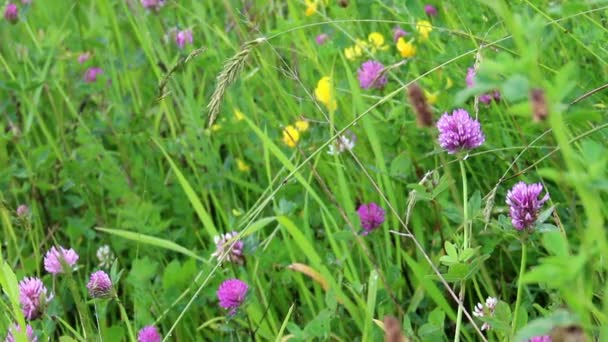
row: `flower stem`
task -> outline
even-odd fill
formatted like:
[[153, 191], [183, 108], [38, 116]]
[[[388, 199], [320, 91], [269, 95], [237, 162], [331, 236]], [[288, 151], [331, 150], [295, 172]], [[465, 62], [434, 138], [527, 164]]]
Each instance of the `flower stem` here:
[[[464, 165], [464, 160], [461, 158], [459, 162], [462, 180], [463, 192], [463, 228], [464, 232], [463, 245], [463, 251], [470, 247], [470, 226], [468, 220], [468, 191], [466, 173]], [[460, 289], [459, 298], [460, 303], [458, 309], [457, 315], [456, 328], [454, 338], [455, 342], [460, 342], [460, 333], [462, 322], [462, 318], [464, 306], [464, 299], [466, 288], [466, 284], [465, 280], [462, 280]]]
[[135, 337], [135, 335], [132, 329], [131, 323], [130, 323], [128, 315], [122, 303], [118, 297], [119, 296], [115, 295], [114, 298], [119, 307], [120, 312], [122, 317], [123, 323], [126, 325], [128, 334], [131, 342], [133, 342], [137, 341]]
[[525, 240], [522, 240], [521, 259], [520, 269], [518, 279], [517, 295], [516, 299], [515, 308], [513, 314], [513, 320], [511, 334], [512, 339], [516, 333], [517, 327], [517, 323], [519, 307], [520, 307], [523, 288], [523, 283], [521, 280], [526, 268], [527, 258], [527, 245]]

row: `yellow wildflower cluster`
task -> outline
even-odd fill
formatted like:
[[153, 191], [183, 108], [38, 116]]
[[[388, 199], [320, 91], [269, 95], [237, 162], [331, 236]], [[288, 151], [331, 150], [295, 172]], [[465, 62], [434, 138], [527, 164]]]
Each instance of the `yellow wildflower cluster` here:
[[245, 161], [239, 158], [237, 158], [236, 161], [237, 167], [239, 171], [244, 172], [249, 172], [251, 168]]
[[433, 30], [432, 25], [429, 21], [425, 20], [419, 20], [416, 25], [416, 29], [422, 41], [428, 40], [430, 32]]
[[308, 122], [304, 120], [297, 120], [294, 125], [290, 125], [286, 126], [283, 130], [283, 136], [282, 140], [287, 146], [293, 148], [298, 144], [300, 138], [300, 134], [308, 130], [309, 126]]
[[328, 4], [328, 0], [305, 0], [306, 7], [305, 14], [307, 16], [311, 16], [317, 12], [319, 5], [323, 6]]
[[356, 39], [355, 44], [352, 46], [345, 48], [344, 52], [345, 56], [348, 60], [354, 60], [362, 56], [364, 51], [367, 50], [372, 54], [378, 51], [384, 51], [388, 49], [388, 45], [385, 44], [385, 38], [381, 33], [377, 32], [373, 32], [368, 35], [367, 41]]
[[414, 46], [412, 42], [408, 42], [402, 37], [400, 37], [397, 42], [396, 47], [400, 54], [403, 58], [409, 58], [415, 56], [416, 52], [416, 47]]
[[318, 81], [317, 86], [315, 90], [315, 96], [317, 100], [325, 105], [329, 111], [334, 112], [337, 108], [337, 102], [335, 97], [331, 80], [331, 77], [325, 76]]

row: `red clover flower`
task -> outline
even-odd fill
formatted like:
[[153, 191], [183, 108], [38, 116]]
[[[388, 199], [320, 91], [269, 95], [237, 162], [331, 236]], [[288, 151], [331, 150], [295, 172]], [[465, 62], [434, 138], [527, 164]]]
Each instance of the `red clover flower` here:
[[47, 289], [39, 278], [33, 277], [30, 278], [26, 277], [19, 284], [19, 299], [25, 318], [29, 320], [35, 320], [41, 316], [47, 304], [52, 298], [52, 296], [47, 296]]
[[138, 334], [137, 338], [138, 342], [160, 342], [161, 340], [161, 336], [157, 328], [153, 325], [148, 325], [150, 326], [146, 326], [139, 331]]
[[218, 259], [225, 258], [222, 260], [227, 260], [234, 263], [241, 265], [244, 263], [244, 257], [243, 250], [244, 244], [241, 240], [236, 240], [238, 233], [234, 231], [222, 235], [214, 237], [214, 241], [216, 245], [216, 251], [211, 255]]
[[372, 231], [380, 226], [385, 220], [385, 210], [375, 203], [373, 202], [367, 204], [361, 204], [357, 210], [361, 223], [364, 230], [362, 234], [365, 235], [369, 234]]
[[247, 293], [249, 288], [246, 283], [238, 279], [230, 279], [223, 282], [219, 287], [217, 292], [217, 296], [219, 300], [219, 305], [223, 308], [229, 310], [229, 315], [234, 315], [245, 299]]
[[358, 78], [360, 85], [361, 89], [367, 89], [372, 88], [381, 89], [385, 86], [387, 82], [387, 77], [381, 73], [384, 69], [384, 65], [377, 61], [372, 60], [368, 60], [362, 64], [358, 72]]
[[455, 109], [450, 116], [447, 112], [438, 120], [437, 125], [439, 132], [439, 140], [440, 146], [446, 150], [450, 154], [454, 154], [462, 150], [470, 150], [480, 146], [485, 140], [485, 136], [481, 130], [480, 123], [475, 119], [471, 118], [466, 110], [462, 109]]
[[90, 279], [87, 285], [87, 288], [90, 296], [94, 298], [106, 298], [111, 295], [112, 287], [112, 283], [110, 278], [106, 272], [100, 270], [95, 272], [91, 274]]
[[[20, 332], [21, 328], [18, 324], [14, 324], [10, 327], [9, 327], [5, 342], [13, 342], [17, 341], [17, 340], [14, 335], [15, 332]], [[39, 340], [38, 339], [31, 325], [27, 324], [26, 327], [26, 331], [27, 341], [30, 342], [36, 342]]]
[[542, 206], [549, 198], [549, 194], [546, 192], [542, 199], [538, 198], [543, 190], [542, 183], [528, 184], [524, 182], [518, 182], [507, 194], [506, 203], [510, 207], [509, 211], [512, 221], [513, 226], [518, 230], [522, 230], [527, 228], [531, 228], [535, 223], [538, 217], [539, 212]]
[[56, 274], [65, 273], [66, 270], [63, 269], [63, 263], [70, 267], [70, 272], [80, 257], [78, 255], [73, 249], [66, 249], [61, 246], [60, 245], [58, 250], [54, 245], [46, 254], [44, 258], [44, 267], [46, 271], [52, 274]]

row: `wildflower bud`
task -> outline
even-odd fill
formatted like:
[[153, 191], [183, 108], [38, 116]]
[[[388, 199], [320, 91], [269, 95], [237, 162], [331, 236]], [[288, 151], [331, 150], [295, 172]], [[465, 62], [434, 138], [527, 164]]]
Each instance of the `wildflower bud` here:
[[11, 23], [15, 24], [18, 20], [18, 6], [12, 3], [8, 3], [5, 9], [4, 16], [4, 18]]
[[[17, 332], [21, 332], [21, 327], [17, 324], [13, 324], [13, 325], [9, 327], [5, 342], [14, 342], [18, 340], [15, 336]], [[27, 341], [30, 342], [35, 342], [39, 341], [31, 325], [27, 324], [26, 327], [26, 333]]]
[[399, 38], [406, 36], [408, 33], [400, 27], [398, 26], [396, 26], [393, 30], [393, 39], [395, 43], [399, 40]]
[[361, 89], [371, 89], [369, 88], [381, 89], [385, 86], [388, 81], [387, 77], [383, 74], [384, 70], [384, 65], [378, 61], [372, 60], [368, 60], [362, 64], [358, 72], [358, 78], [360, 85]]
[[385, 220], [385, 213], [384, 209], [372, 201], [371, 203], [367, 204], [362, 204], [357, 210], [362, 226], [364, 230], [362, 235], [367, 235], [372, 231], [380, 226]]
[[100, 263], [99, 262], [99, 267], [104, 268], [109, 268], [112, 264], [113, 263], [115, 258], [113, 253], [108, 245], [102, 245], [104, 246], [99, 247], [96, 253], [96, 257], [97, 257]]
[[[54, 275], [62, 273], [71, 272], [79, 258], [78, 254], [72, 249], [66, 249], [61, 246], [57, 249], [54, 245], [46, 254], [44, 258], [44, 267], [46, 271]], [[66, 270], [64, 266], [68, 266]]]
[[506, 204], [509, 205], [509, 212], [514, 228], [521, 231], [522, 230], [533, 227], [536, 222], [540, 210], [545, 202], [549, 200], [549, 195], [547, 192], [542, 198], [538, 199], [544, 189], [541, 183], [527, 184], [524, 182], [519, 182], [507, 193]]
[[428, 4], [424, 6], [424, 10], [427, 15], [433, 17], [437, 15], [437, 9], [433, 6], [429, 4]]
[[175, 39], [176, 43], [180, 49], [183, 49], [186, 44], [186, 43], [190, 44], [194, 43], [193, 42], [192, 30], [183, 30], [181, 31], [180, 31], [176, 34]]
[[450, 154], [455, 154], [461, 151], [469, 151], [482, 145], [485, 140], [485, 136], [482, 131], [479, 121], [470, 117], [467, 111], [463, 109], [456, 109], [451, 114], [445, 113], [438, 121], [436, 125], [439, 132], [439, 144]]
[[96, 81], [98, 75], [103, 73], [103, 70], [100, 68], [96, 67], [92, 67], [88, 69], [87, 69], [85, 73], [84, 78], [85, 82], [90, 83], [92, 83]]
[[239, 236], [237, 232], [233, 231], [222, 235], [214, 237], [214, 241], [216, 245], [216, 251], [211, 255], [219, 259], [217, 260], [221, 262], [225, 260], [239, 265], [243, 265], [245, 261], [245, 256], [243, 252], [244, 244], [241, 240], [235, 239]]
[[421, 127], [429, 127], [433, 125], [433, 116], [430, 108], [426, 100], [423, 90], [415, 83], [408, 86], [408, 97], [411, 104], [416, 114], [417, 118], [418, 125]]
[[315, 39], [317, 45], [324, 45], [329, 39], [330, 38], [328, 34], [324, 33], [317, 35]]
[[406, 341], [401, 331], [401, 325], [395, 317], [391, 316], [384, 316], [385, 342], [401, 342]]
[[234, 315], [238, 309], [244, 301], [249, 288], [246, 283], [238, 279], [230, 279], [223, 282], [219, 287], [217, 292], [217, 296], [219, 300], [219, 305], [223, 308], [229, 310], [229, 315]]
[[91, 56], [91, 53], [89, 52], [84, 52], [78, 56], [78, 63], [81, 64], [85, 63]]
[[339, 0], [338, 3], [340, 7], [344, 8], [348, 7], [349, 3], [349, 1], [347, 0]]
[[19, 284], [19, 299], [25, 318], [29, 320], [34, 320], [42, 316], [47, 304], [54, 297], [51, 295], [47, 295], [47, 289], [39, 278], [33, 277], [29, 278], [25, 277]]
[[23, 218], [29, 214], [29, 209], [27, 205], [23, 204], [22, 204], [18, 206], [16, 210], [16, 213], [19, 218]]
[[112, 288], [112, 283], [110, 278], [106, 272], [102, 271], [96, 271], [90, 275], [90, 280], [87, 285], [87, 288], [90, 296], [94, 298], [106, 298], [110, 296]]
[[549, 114], [545, 96], [544, 90], [539, 88], [533, 88], [530, 93], [530, 99], [532, 106], [533, 118], [535, 122], [543, 121], [547, 118]]
[[146, 326], [139, 331], [138, 334], [137, 338], [138, 342], [160, 342], [162, 338], [158, 330], [155, 326], [151, 325], [147, 326]]

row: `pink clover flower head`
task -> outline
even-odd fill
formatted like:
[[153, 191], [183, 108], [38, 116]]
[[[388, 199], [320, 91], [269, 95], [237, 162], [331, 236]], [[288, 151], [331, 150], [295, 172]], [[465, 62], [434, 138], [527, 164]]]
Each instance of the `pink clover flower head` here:
[[394, 42], [396, 42], [400, 39], [399, 38], [406, 36], [408, 33], [400, 27], [398, 26], [396, 26], [393, 30], [393, 38]]
[[44, 267], [46, 271], [52, 274], [56, 274], [65, 273], [64, 265], [64, 264], [69, 267], [69, 272], [74, 266], [79, 258], [78, 254], [72, 249], [66, 249], [61, 246], [57, 249], [54, 245], [46, 254], [44, 258]]
[[547, 335], [541, 335], [543, 336], [538, 336], [532, 337], [532, 338], [527, 341], [529, 342], [552, 342], [552, 340], [551, 336]]
[[87, 287], [89, 294], [92, 298], [106, 298], [110, 296], [112, 289], [112, 283], [110, 278], [106, 272], [100, 270], [95, 272], [91, 274]]
[[47, 289], [39, 278], [33, 277], [30, 278], [26, 277], [19, 284], [19, 300], [25, 317], [29, 320], [34, 320], [40, 317], [44, 311], [46, 305], [52, 298], [52, 296], [47, 296]]
[[161, 10], [159, 9], [164, 6], [165, 2], [164, 0], [141, 0], [141, 5], [142, 3], [143, 7], [149, 10], [153, 10], [157, 11]]
[[27, 4], [31, 4], [32, 0], [21, 0], [21, 3], [25, 5]]
[[549, 199], [549, 195], [547, 192], [540, 200], [539, 197], [543, 189], [542, 183], [528, 184], [524, 182], [518, 182], [507, 194], [506, 202], [509, 207], [509, 212], [514, 229], [521, 230], [532, 227], [535, 223], [538, 217], [539, 212], [544, 203]]
[[432, 17], [437, 15], [438, 13], [437, 9], [432, 5], [431, 4], [427, 4], [424, 6], [424, 10], [427, 15]]
[[216, 245], [216, 251], [211, 254], [219, 260], [224, 260], [241, 265], [244, 263], [244, 256], [243, 252], [244, 244], [241, 240], [236, 240], [238, 233], [234, 231], [218, 236], [214, 236], [214, 241]]
[[85, 63], [91, 56], [91, 53], [89, 52], [83, 52], [85, 53], [81, 53], [78, 57], [78, 63], [81, 64]]
[[451, 115], [444, 113], [437, 123], [437, 127], [439, 131], [439, 140], [440, 146], [446, 150], [450, 154], [454, 154], [462, 150], [470, 150], [480, 146], [484, 143], [485, 137], [481, 129], [480, 123], [475, 119], [471, 118], [466, 110], [462, 109], [455, 109]]
[[175, 39], [176, 43], [180, 49], [183, 49], [186, 44], [192, 44], [193, 42], [192, 30], [188, 29], [186, 30], [182, 30], [176, 33]]
[[[501, 93], [497, 90], [487, 93], [483, 94], [478, 97], [480, 102], [487, 104], [491, 103], [493, 100], [497, 102], [501, 100]], [[467, 73], [465, 80], [468, 89], [469, 88], [474, 87], [475, 83], [475, 78], [476, 72], [474, 68], [468, 68]]]
[[138, 333], [138, 334], [137, 338], [138, 342], [160, 342], [161, 340], [161, 336], [157, 328], [153, 325], [149, 325], [142, 328]]
[[18, 206], [16, 210], [16, 213], [18, 217], [22, 218], [28, 215], [29, 213], [29, 208], [27, 205], [23, 204], [22, 204]]
[[84, 78], [85, 82], [90, 83], [92, 83], [96, 81], [98, 75], [103, 73], [103, 71], [101, 68], [97, 67], [90, 67], [92, 68], [88, 68], [85, 72]]
[[219, 287], [217, 292], [217, 296], [219, 300], [219, 305], [223, 308], [229, 310], [229, 315], [234, 315], [245, 299], [249, 288], [246, 283], [238, 279], [230, 279], [223, 282]]
[[[14, 333], [19, 332], [21, 331], [21, 327], [17, 324], [13, 324], [13, 325], [9, 327], [5, 342], [13, 342], [17, 341], [17, 339], [14, 335]], [[27, 341], [30, 342], [37, 342], [38, 340], [33, 329], [28, 323], [26, 326], [26, 331]]]
[[[473, 312], [473, 316], [478, 317], [490, 317], [494, 316], [495, 308], [498, 302], [497, 298], [491, 297], [487, 297], [485, 304], [481, 303], [477, 303], [475, 307]], [[481, 328], [482, 331], [492, 329], [491, 325], [486, 322], [485, 321]]]
[[364, 230], [362, 235], [367, 235], [372, 231], [380, 226], [385, 220], [385, 213], [384, 209], [372, 201], [371, 203], [367, 204], [363, 204], [358, 207], [357, 212], [360, 219], [362, 226]]
[[329, 35], [325, 33], [321, 33], [315, 37], [316, 44], [320, 46], [325, 44], [330, 39]]
[[358, 78], [360, 85], [361, 89], [371, 89], [369, 88], [381, 89], [385, 86], [388, 80], [386, 76], [381, 73], [384, 69], [383, 64], [377, 61], [372, 60], [368, 60], [362, 64], [358, 72]]
[[18, 21], [18, 14], [19, 10], [16, 4], [10, 3], [8, 3], [5, 8], [4, 14], [4, 18], [8, 21], [14, 24]]

